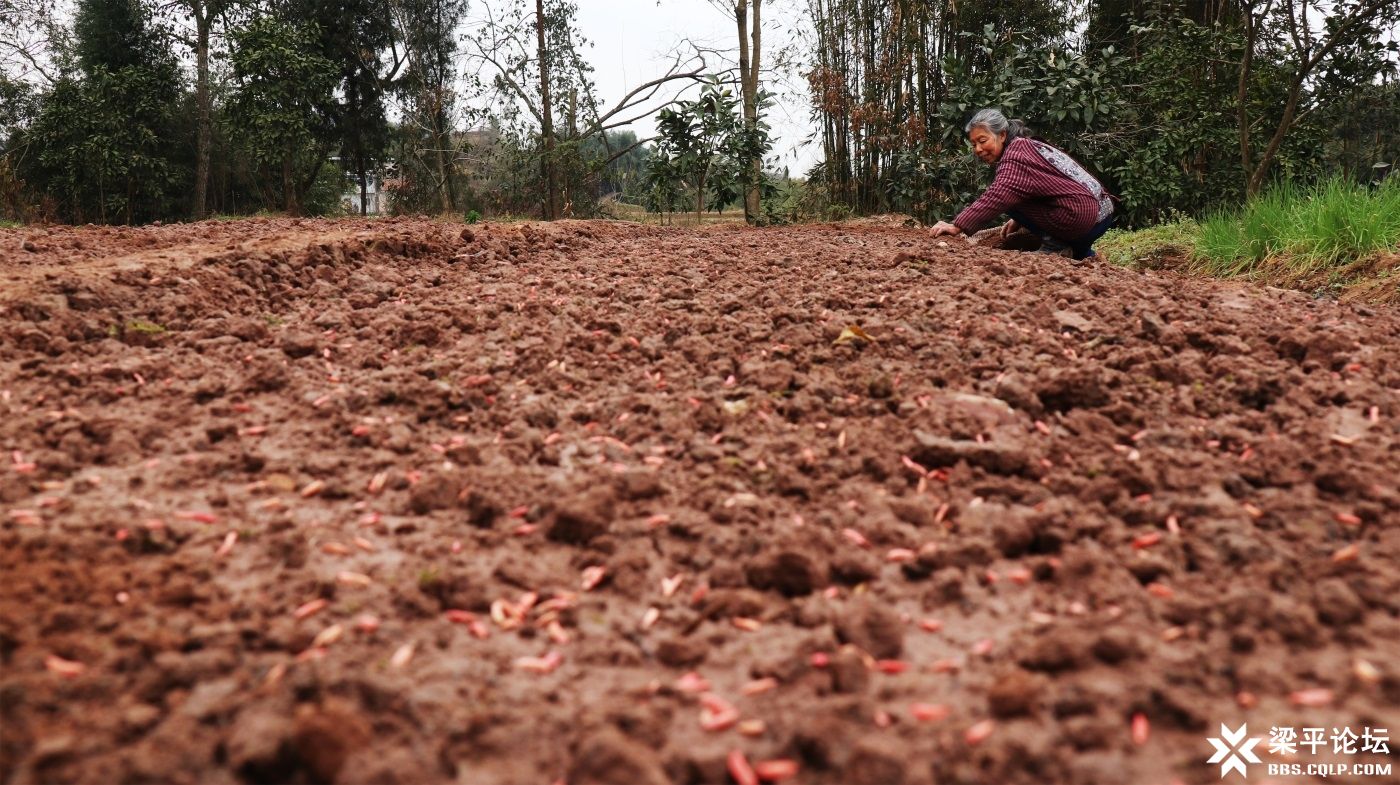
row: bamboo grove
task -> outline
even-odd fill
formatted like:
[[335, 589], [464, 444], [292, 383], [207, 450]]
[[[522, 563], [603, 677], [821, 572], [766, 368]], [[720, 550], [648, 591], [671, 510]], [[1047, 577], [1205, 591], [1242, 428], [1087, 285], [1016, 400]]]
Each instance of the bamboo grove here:
[[1153, 2], [1142, 0], [805, 0], [813, 52], [807, 76], [823, 162], [812, 174], [835, 213], [907, 212], [923, 219], [946, 216], [988, 176], [967, 154], [961, 126], [975, 109], [993, 105], [1026, 120], [1037, 134], [1081, 157], [1123, 197], [1130, 221], [1145, 224], [1179, 212], [1199, 212], [1235, 202], [1276, 179], [1313, 179], [1338, 173], [1364, 179], [1376, 163], [1392, 161], [1400, 150], [1400, 98], [1393, 32], [1400, 6], [1395, 0], [1355, 0], [1321, 4], [1300, 0], [1210, 0], [1206, 2]]

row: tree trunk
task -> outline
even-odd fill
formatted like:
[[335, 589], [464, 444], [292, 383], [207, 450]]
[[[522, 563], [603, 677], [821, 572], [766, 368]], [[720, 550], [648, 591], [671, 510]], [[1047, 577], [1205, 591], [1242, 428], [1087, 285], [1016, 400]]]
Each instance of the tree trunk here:
[[542, 130], [545, 152], [542, 162], [544, 177], [546, 184], [545, 217], [548, 221], [558, 218], [558, 182], [555, 155], [555, 142], [553, 128], [549, 76], [549, 64], [545, 33], [544, 0], [536, 0], [536, 12], [537, 53], [539, 61], [542, 113]]
[[[752, 0], [752, 24], [750, 29], [748, 0], [736, 0], [735, 11], [739, 42], [739, 63], [742, 103], [746, 132], [753, 133], [757, 126], [758, 112], [757, 101], [758, 83], [761, 55], [761, 0]], [[753, 224], [761, 215], [762, 160], [758, 156], [741, 164], [749, 171], [744, 196], [744, 208], [746, 221]]]
[[210, 78], [208, 61], [210, 32], [214, 13], [214, 9], [198, 0], [193, 0], [191, 8], [196, 25], [197, 37], [197, 70], [196, 87], [197, 121], [196, 158], [193, 216], [196, 221], [207, 217], [207, 194], [211, 163], [212, 137]]

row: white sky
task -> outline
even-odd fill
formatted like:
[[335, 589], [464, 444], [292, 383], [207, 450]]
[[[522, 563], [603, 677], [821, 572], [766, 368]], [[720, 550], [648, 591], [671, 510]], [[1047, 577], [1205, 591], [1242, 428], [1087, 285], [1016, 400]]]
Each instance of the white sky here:
[[[722, 11], [708, 0], [579, 0], [578, 28], [594, 45], [585, 55], [595, 69], [594, 75], [600, 106], [612, 106], [631, 89], [665, 73], [677, 48], [686, 39], [720, 51], [728, 60], [722, 64], [713, 57], [707, 61], [716, 71], [737, 63], [737, 27], [731, 10]], [[798, 74], [771, 72], [778, 50], [793, 41], [791, 29], [798, 15], [793, 12], [794, 0], [765, 0], [763, 10], [762, 86], [778, 95], [776, 105], [769, 109], [768, 121], [775, 137], [773, 155], [779, 157], [779, 166], [787, 165], [798, 177], [821, 158], [820, 145], [802, 144], [812, 131], [805, 83]], [[642, 138], [655, 132], [650, 117], [631, 127]], [[732, 9], [732, 0], [724, 0], [722, 5]]]

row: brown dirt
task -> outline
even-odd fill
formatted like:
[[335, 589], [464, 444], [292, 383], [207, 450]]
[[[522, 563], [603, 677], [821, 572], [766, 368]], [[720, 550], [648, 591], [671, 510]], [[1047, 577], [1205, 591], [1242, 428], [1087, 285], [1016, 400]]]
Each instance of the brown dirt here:
[[[731, 755], [796, 761], [801, 783], [1218, 783], [1206, 737], [1246, 720], [1255, 736], [1272, 726], [1400, 727], [1400, 314], [1287, 293], [938, 242], [902, 225], [684, 231], [587, 222], [471, 228], [419, 221], [249, 221], [146, 228], [0, 231], [0, 447], [0, 782], [721, 783]], [[1330, 689], [1327, 706], [1295, 706], [1296, 690]], [[1131, 734], [1136, 714], [1149, 722], [1145, 744]]]

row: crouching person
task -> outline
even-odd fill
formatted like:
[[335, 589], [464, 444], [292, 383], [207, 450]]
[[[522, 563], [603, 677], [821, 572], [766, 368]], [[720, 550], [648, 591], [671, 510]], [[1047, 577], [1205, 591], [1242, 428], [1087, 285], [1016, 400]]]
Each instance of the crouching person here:
[[1114, 224], [1113, 198], [1099, 182], [1067, 154], [1053, 146], [1029, 136], [1021, 120], [1008, 120], [998, 109], [984, 109], [976, 113], [964, 129], [977, 157], [995, 168], [994, 181], [989, 188], [950, 223], [940, 221], [931, 229], [934, 236], [971, 234], [983, 228], [1004, 212], [1010, 219], [1000, 228], [1004, 237], [1022, 228], [1042, 238], [1041, 252], [1057, 253], [1069, 247], [1077, 261], [1096, 255], [1091, 245]]

